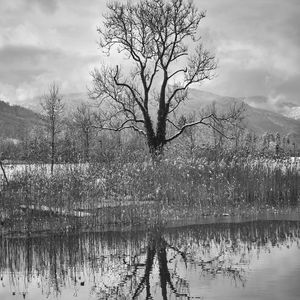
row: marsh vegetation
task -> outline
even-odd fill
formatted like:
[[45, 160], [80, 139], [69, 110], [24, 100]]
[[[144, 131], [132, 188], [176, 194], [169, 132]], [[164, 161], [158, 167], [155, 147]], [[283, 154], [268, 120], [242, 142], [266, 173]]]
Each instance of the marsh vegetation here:
[[9, 185], [2, 181], [1, 200], [1, 217], [3, 226], [10, 230], [21, 230], [29, 227], [31, 231], [55, 228], [59, 230], [68, 230], [73, 227], [84, 230], [104, 228], [108, 229], [141, 226], [149, 226], [158, 222], [166, 222], [197, 219], [212, 216], [227, 216], [256, 214], [267, 211], [277, 212], [298, 209], [300, 189], [300, 167], [297, 161], [293, 162], [288, 159], [275, 159], [271, 158], [223, 156], [217, 159], [207, 156], [177, 157], [173, 159], [162, 159], [158, 162], [153, 162], [150, 157], [146, 159], [123, 160], [123, 157], [105, 163], [76, 165], [60, 165], [52, 176], [48, 166], [27, 166], [21, 171], [9, 174]]

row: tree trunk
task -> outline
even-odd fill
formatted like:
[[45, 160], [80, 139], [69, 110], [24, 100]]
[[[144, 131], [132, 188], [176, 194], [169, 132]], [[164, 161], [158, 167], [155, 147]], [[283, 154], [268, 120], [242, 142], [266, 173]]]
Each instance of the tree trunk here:
[[156, 136], [153, 142], [152, 140], [149, 144], [149, 139], [148, 141], [149, 151], [151, 155], [154, 160], [158, 160], [162, 157], [164, 148], [164, 143], [161, 143]]
[[167, 283], [170, 282], [170, 275], [169, 271], [168, 266], [167, 254], [165, 246], [160, 246], [160, 247], [157, 252], [159, 265], [159, 271], [160, 283], [162, 295], [163, 300], [167, 300], [168, 299], [167, 294]]
[[150, 154], [151, 154], [152, 158], [155, 158], [159, 156], [161, 151], [160, 151], [157, 138], [153, 129], [152, 121], [151, 120], [149, 115], [147, 114], [144, 115], [145, 119], [145, 129], [147, 136], [147, 142]]
[[85, 138], [85, 162], [89, 162], [89, 133], [87, 130]]
[[2, 161], [0, 159], [0, 166], [5, 180], [7, 185], [9, 185], [9, 182], [4, 168], [3, 165]]
[[54, 131], [52, 131], [51, 142], [51, 175], [53, 175], [54, 168], [55, 158], [55, 136]]
[[166, 104], [165, 97], [166, 89], [168, 80], [167, 77], [167, 73], [165, 69], [164, 71], [164, 80], [161, 89], [159, 102], [159, 106], [157, 115], [157, 119], [156, 140], [156, 151], [158, 155], [162, 155], [163, 153], [163, 149], [166, 142], [165, 143], [166, 137], [166, 121], [168, 113], [168, 109]]
[[145, 129], [147, 137], [147, 142], [150, 154], [154, 160], [158, 159], [162, 156], [165, 143], [166, 125], [163, 121], [164, 116], [162, 114], [162, 118], [159, 118], [157, 128], [156, 134], [155, 134], [150, 116], [147, 114], [144, 115], [145, 119]]
[[142, 291], [144, 284], [146, 285], [146, 289], [147, 297], [149, 297], [145, 299], [151, 299], [150, 288], [150, 276], [153, 268], [154, 260], [156, 253], [155, 243], [154, 243], [151, 241], [147, 248], [147, 253], [145, 265], [145, 272], [143, 277], [135, 291], [134, 295], [133, 295], [132, 299], [136, 299], [140, 294], [141, 290]]

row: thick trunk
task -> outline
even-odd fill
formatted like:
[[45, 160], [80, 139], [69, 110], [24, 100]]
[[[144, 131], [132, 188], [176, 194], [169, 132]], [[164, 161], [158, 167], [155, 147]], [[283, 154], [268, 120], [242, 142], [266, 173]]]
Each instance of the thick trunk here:
[[160, 95], [158, 112], [157, 117], [157, 125], [156, 134], [158, 146], [159, 148], [163, 148], [164, 144], [165, 144], [166, 132], [166, 120], [168, 112], [167, 110], [168, 110], [166, 103], [166, 95], [165, 97], [166, 92], [166, 88], [168, 79], [167, 78], [167, 73], [165, 69], [164, 76], [164, 80], [161, 88]]
[[152, 150], [154, 150], [150, 153], [156, 157], [158, 157], [162, 156], [164, 147], [166, 143], [166, 120], [165, 113], [164, 109], [159, 109], [158, 116], [157, 130], [156, 131], [155, 141], [153, 144]]
[[160, 140], [157, 136], [153, 135], [154, 136], [149, 136], [148, 135], [147, 140], [149, 151], [153, 159], [155, 159], [155, 160], [161, 157], [162, 156], [165, 143], [164, 140]]
[[[161, 116], [162, 117], [158, 117], [158, 122], [156, 134], [155, 133], [153, 127], [152, 121], [148, 115], [145, 116], [145, 128], [147, 135], [147, 142], [150, 154], [151, 154], [154, 159], [161, 157], [165, 143], [166, 128], [166, 124], [164, 115], [164, 111]], [[161, 109], [160, 108], [159, 111], [159, 115], [161, 111]]]
[[158, 254], [159, 269], [160, 283], [162, 295], [163, 300], [167, 300], [168, 299], [167, 294], [167, 283], [170, 282], [170, 275], [168, 267], [167, 253], [165, 247], [161, 247], [158, 251], [157, 256]]
[[148, 143], [149, 151], [153, 159], [157, 160], [158, 159], [163, 155], [164, 145], [164, 143], [158, 140], [156, 136], [154, 140], [155, 141], [149, 141], [148, 139]]
[[151, 241], [147, 249], [147, 256], [145, 266], [145, 271], [144, 275], [137, 288], [132, 298], [133, 299], [137, 299], [144, 287], [145, 284], [146, 286], [146, 299], [151, 299], [150, 286], [150, 276], [153, 268], [154, 260], [156, 254], [156, 250], [155, 245]]
[[155, 133], [153, 129], [152, 121], [151, 120], [149, 115], [145, 115], [145, 129], [147, 136], [147, 142], [149, 150], [149, 151], [151, 154], [152, 155], [156, 152], [157, 144]]
[[166, 121], [165, 112], [163, 111], [158, 113], [160, 113], [160, 114], [158, 118], [157, 131], [156, 135], [157, 145], [159, 148], [163, 148], [164, 144], [165, 146], [166, 134]]
[[162, 151], [164, 146], [166, 143], [166, 115], [164, 110], [159, 117], [157, 128], [157, 132], [156, 136], [157, 142], [157, 147]]

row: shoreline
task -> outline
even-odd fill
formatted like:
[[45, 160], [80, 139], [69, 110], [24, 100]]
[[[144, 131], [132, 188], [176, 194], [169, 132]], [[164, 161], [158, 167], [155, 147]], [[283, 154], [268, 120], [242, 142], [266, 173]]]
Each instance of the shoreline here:
[[[22, 228], [25, 230], [18, 230], [10, 231], [8, 226], [1, 224], [0, 229], [0, 235], [9, 238], [16, 238], [37, 237], [52, 234], [66, 234], [70, 235], [75, 234], [97, 233], [101, 234], [118, 233], [141, 232], [146, 232], [158, 226], [167, 229], [172, 229], [193, 226], [215, 224], [234, 224], [261, 221], [281, 221], [300, 222], [300, 207], [295, 208], [273, 209], [264, 209], [259, 212], [253, 212], [246, 214], [244, 213], [228, 215], [230, 214], [198, 215], [192, 217], [172, 219], [162, 221], [160, 220], [147, 224], [128, 225], [124, 224], [103, 224], [93, 227], [85, 228], [81, 226], [72, 226], [68, 225], [64, 227], [38, 230], [33, 230], [26, 228]], [[81, 221], [86, 218], [82, 216]]]

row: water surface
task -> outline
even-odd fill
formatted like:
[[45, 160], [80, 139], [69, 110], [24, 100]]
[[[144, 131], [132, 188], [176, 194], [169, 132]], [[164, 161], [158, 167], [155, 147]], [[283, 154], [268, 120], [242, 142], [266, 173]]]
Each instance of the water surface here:
[[1, 235], [0, 242], [0, 299], [125, 299], [300, 299], [300, 221], [253, 221], [237, 223], [206, 224], [167, 229], [155, 228], [146, 232], [59, 234], [50, 232], [37, 236], [30, 235], [16, 236]]

